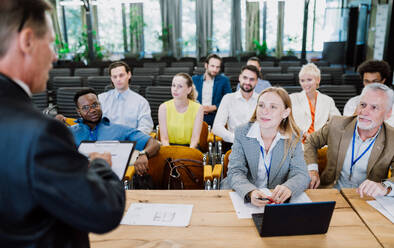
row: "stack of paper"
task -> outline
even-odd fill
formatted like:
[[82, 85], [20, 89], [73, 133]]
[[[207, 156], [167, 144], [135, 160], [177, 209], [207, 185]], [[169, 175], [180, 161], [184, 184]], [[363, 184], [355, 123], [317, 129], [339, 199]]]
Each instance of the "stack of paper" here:
[[[264, 211], [264, 207], [257, 207], [251, 204], [252, 203], [247, 203], [245, 204], [243, 199], [235, 192], [230, 192], [230, 197], [232, 201], [234, 208], [237, 214], [238, 218], [251, 218], [252, 214], [255, 213], [263, 213]], [[291, 197], [290, 202], [293, 203], [299, 203], [312, 202], [310, 198], [307, 196], [305, 192], [296, 197]], [[272, 195], [271, 191], [266, 188], [262, 188], [264, 189], [260, 189], [265, 195], [270, 196]]]
[[179, 204], [161, 204], [139, 203], [133, 203], [129, 208], [126, 214], [122, 219], [121, 224], [134, 225], [141, 225], [164, 226], [173, 226], [184, 227], [189, 225], [192, 212], [193, 205]]
[[377, 197], [376, 200], [372, 201], [367, 201], [367, 203], [368, 203], [382, 214], [387, 218], [393, 223], [394, 223], [394, 197], [382, 196], [381, 197]]

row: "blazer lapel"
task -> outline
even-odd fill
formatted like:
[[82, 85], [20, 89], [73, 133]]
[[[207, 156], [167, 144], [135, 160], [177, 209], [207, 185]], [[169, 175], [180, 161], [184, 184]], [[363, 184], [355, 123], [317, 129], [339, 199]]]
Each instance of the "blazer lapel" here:
[[253, 178], [255, 182], [256, 181], [258, 173], [258, 169], [260, 156], [261, 151], [260, 150], [260, 145], [257, 139], [253, 138], [245, 137], [247, 138], [250, 145], [248, 149], [249, 153], [248, 154], [247, 152], [250, 163], [248, 163], [250, 167], [252, 179]]
[[218, 91], [217, 90], [218, 86], [216, 78], [216, 76], [213, 81], [213, 85], [212, 96], [212, 105], [216, 105], [216, 96]]
[[382, 127], [378, 136], [376, 139], [375, 143], [372, 148], [371, 154], [368, 161], [367, 172], [367, 178], [370, 173], [373, 167], [383, 151], [385, 139], [385, 135], [386, 136], [384, 127]]
[[345, 128], [341, 130], [342, 135], [341, 135], [338, 148], [339, 148], [337, 156], [337, 173], [341, 171], [343, 166], [344, 161], [349, 145], [352, 139], [353, 134], [356, 122], [356, 117], [353, 121], [348, 124]]

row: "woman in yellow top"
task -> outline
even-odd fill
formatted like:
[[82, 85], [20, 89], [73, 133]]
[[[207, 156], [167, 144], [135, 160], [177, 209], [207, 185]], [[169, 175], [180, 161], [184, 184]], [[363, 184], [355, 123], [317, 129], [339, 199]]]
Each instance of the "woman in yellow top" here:
[[192, 148], [196, 148], [198, 145], [200, 135], [202, 127], [203, 117], [203, 109], [201, 105], [196, 102], [197, 94], [191, 78], [187, 73], [179, 73], [174, 76], [172, 83], [171, 91], [173, 99], [165, 102], [160, 105], [158, 112], [160, 132], [160, 140], [163, 146], [167, 146], [171, 144], [182, 145], [188, 145]]

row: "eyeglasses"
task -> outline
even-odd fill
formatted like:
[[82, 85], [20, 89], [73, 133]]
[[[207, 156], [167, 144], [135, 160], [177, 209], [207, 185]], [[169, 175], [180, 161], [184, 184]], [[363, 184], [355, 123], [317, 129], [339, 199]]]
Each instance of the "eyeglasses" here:
[[96, 102], [96, 103], [91, 104], [93, 105], [84, 105], [81, 107], [79, 108], [84, 112], [88, 112], [92, 109], [95, 109], [99, 107], [100, 105], [100, 103]]

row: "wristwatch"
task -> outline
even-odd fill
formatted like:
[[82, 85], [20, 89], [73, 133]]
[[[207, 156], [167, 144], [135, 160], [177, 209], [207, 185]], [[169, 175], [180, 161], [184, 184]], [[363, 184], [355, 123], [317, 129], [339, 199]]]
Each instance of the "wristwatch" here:
[[381, 184], [386, 188], [386, 191], [387, 189], [385, 196], [389, 195], [392, 190], [392, 189], [391, 185], [388, 185], [384, 183]]
[[145, 151], [147, 150], [143, 150], [139, 152], [139, 156], [143, 155], [147, 155], [146, 156], [149, 160], [149, 154]]

